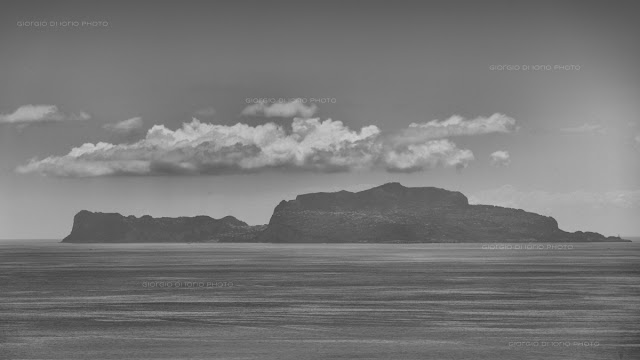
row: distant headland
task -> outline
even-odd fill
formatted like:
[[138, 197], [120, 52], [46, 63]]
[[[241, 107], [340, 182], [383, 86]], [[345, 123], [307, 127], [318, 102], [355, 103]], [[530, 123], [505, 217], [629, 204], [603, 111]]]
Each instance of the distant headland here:
[[72, 231], [62, 242], [69, 243], [176, 243], [199, 242], [257, 242], [280, 243], [431, 243], [542, 242], [628, 242], [620, 237], [608, 237], [592, 232], [567, 232], [560, 229], [554, 218], [516, 209], [487, 205], [470, 205], [466, 196], [461, 193], [433, 187], [406, 187], [398, 183], [389, 183], [359, 192], [342, 191], [331, 193], [315, 193], [298, 195], [295, 200], [281, 202], [275, 208], [268, 225], [251, 226], [231, 216], [215, 219], [207, 216], [163, 218], [125, 216], [115, 213], [102, 213], [83, 210], [75, 215]]

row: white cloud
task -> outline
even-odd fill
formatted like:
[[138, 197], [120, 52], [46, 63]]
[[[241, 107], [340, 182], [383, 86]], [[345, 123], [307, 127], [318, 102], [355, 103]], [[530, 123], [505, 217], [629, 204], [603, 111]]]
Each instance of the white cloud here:
[[261, 102], [254, 104], [248, 106], [242, 110], [241, 115], [248, 116], [263, 116], [268, 118], [275, 117], [291, 118], [295, 117], [310, 118], [317, 112], [317, 107], [314, 103], [309, 106], [300, 101], [295, 100], [290, 102], [278, 102], [268, 105], [267, 103]]
[[384, 162], [387, 170], [393, 172], [413, 172], [422, 171], [439, 166], [462, 168], [468, 167], [469, 162], [474, 161], [474, 155], [470, 150], [460, 149], [452, 142], [446, 139], [439, 140], [430, 140], [423, 144], [412, 144], [407, 146], [400, 150], [392, 149], [384, 154]]
[[571, 127], [559, 129], [562, 132], [574, 134], [593, 133], [604, 133], [605, 131], [604, 127], [602, 125], [594, 124], [589, 124], [585, 123], [585, 124], [575, 127]]
[[584, 191], [580, 190], [571, 192], [559, 193], [554, 193], [540, 190], [528, 191], [521, 191], [510, 185], [505, 185], [499, 188], [480, 192], [475, 194], [469, 198], [470, 203], [477, 204], [485, 204], [523, 209], [546, 214], [552, 214], [553, 210], [562, 207], [586, 207], [599, 209], [605, 207], [612, 207], [626, 209], [640, 208], [640, 190], [622, 191], [594, 192]]
[[434, 120], [424, 123], [413, 123], [405, 130], [396, 136], [394, 141], [401, 144], [416, 143], [420, 143], [432, 139], [439, 139], [454, 136], [464, 136], [479, 135], [493, 133], [508, 133], [516, 130], [515, 120], [505, 115], [499, 113], [495, 113], [489, 117], [479, 117], [474, 119], [468, 120], [460, 116], [455, 115], [444, 121]]
[[636, 143], [640, 144], [640, 134], [639, 134], [635, 136], [634, 139]]
[[114, 123], [110, 123], [103, 125], [103, 128], [110, 131], [122, 134], [130, 133], [141, 129], [143, 125], [143, 121], [141, 117], [136, 117]]
[[39, 173], [43, 175], [83, 177], [114, 175], [203, 174], [247, 173], [274, 169], [296, 171], [334, 172], [380, 168], [390, 171], [412, 172], [439, 166], [463, 168], [473, 159], [472, 151], [458, 148], [453, 142], [445, 139], [427, 141], [421, 144], [396, 146], [388, 141], [374, 125], [366, 126], [357, 131], [351, 130], [340, 121], [296, 118], [292, 123], [290, 131], [275, 123], [253, 126], [242, 124], [230, 126], [203, 123], [196, 119], [176, 130], [171, 130], [162, 125], [156, 125], [149, 129], [144, 139], [131, 144], [89, 143], [73, 149], [65, 156], [50, 156], [41, 160], [33, 159], [15, 170], [19, 173]]
[[490, 162], [492, 166], [499, 167], [504, 167], [509, 165], [511, 161], [510, 159], [510, 155], [508, 151], [500, 150], [501, 151], [496, 151], [491, 154], [490, 155]]
[[197, 116], [206, 117], [210, 117], [215, 115], [216, 114], [216, 110], [212, 107], [208, 107], [206, 108], [200, 109], [195, 112], [196, 117]]
[[10, 124], [25, 125], [33, 123], [54, 122], [66, 121], [87, 120], [91, 119], [90, 115], [85, 112], [81, 112], [78, 114], [65, 114], [59, 111], [58, 107], [54, 105], [24, 105], [15, 110], [13, 113], [7, 114], [0, 114], [0, 124], [5, 123]]

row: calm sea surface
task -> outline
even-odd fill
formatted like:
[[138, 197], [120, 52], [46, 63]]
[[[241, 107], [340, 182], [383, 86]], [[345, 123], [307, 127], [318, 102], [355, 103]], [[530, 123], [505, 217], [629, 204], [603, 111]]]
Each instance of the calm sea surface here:
[[0, 241], [0, 358], [5, 359], [479, 359], [640, 359], [640, 243], [575, 244], [561, 248], [497, 249], [478, 244], [368, 245], [176, 244], [130, 245], [63, 244], [44, 241]]

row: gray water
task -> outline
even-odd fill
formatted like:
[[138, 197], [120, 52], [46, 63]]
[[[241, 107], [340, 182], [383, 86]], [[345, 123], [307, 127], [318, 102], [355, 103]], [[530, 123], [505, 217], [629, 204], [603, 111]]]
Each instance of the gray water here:
[[50, 241], [0, 241], [0, 358], [34, 359], [420, 359], [640, 359], [640, 243], [575, 244], [561, 249], [483, 249], [481, 244], [370, 245], [174, 244], [62, 244]]

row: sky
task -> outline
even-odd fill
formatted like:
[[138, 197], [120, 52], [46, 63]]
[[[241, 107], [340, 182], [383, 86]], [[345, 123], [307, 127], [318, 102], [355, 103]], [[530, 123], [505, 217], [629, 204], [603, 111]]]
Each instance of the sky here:
[[618, 2], [615, 6], [601, 2], [413, 1], [329, 1], [137, 2], [111, 1], [3, 2], [0, 18], [0, 239], [62, 238], [70, 232], [74, 214], [83, 209], [140, 216], [234, 216], [250, 224], [267, 224], [276, 204], [302, 193], [345, 190], [357, 191], [394, 181], [409, 186], [433, 186], [464, 192], [472, 202], [520, 208], [556, 217], [562, 230], [598, 231], [606, 235], [640, 235], [640, 38], [640, 24], [634, 2]]

